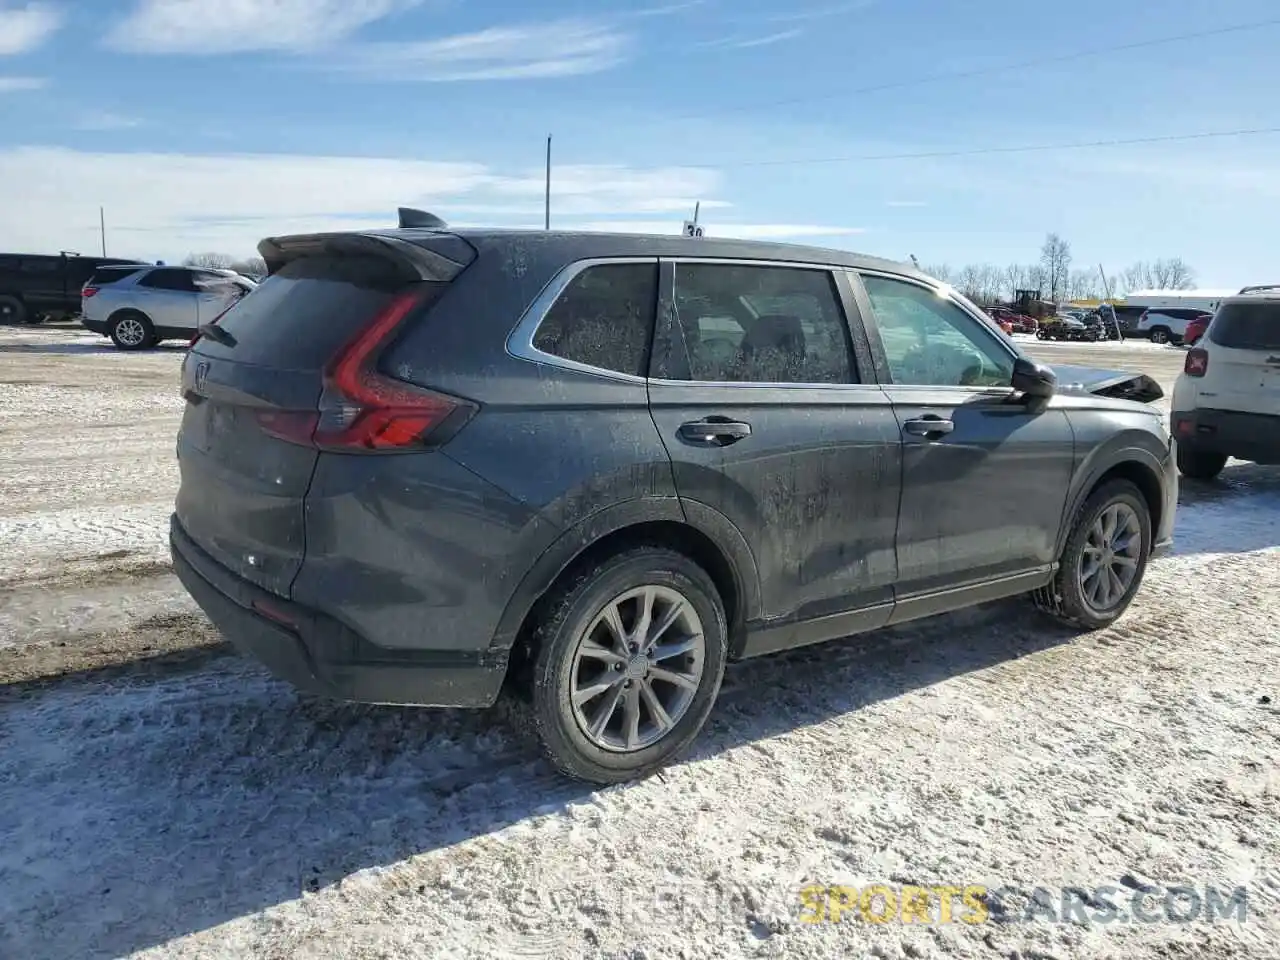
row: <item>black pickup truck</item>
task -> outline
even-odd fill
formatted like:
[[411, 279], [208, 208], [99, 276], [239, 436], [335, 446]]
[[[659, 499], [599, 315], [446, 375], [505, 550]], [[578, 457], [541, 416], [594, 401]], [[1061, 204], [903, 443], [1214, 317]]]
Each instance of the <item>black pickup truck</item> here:
[[46, 318], [56, 319], [76, 315], [80, 310], [82, 287], [99, 266], [111, 264], [135, 264], [140, 262], [116, 258], [81, 256], [73, 254], [41, 255], [0, 253], [0, 323], [37, 323]]

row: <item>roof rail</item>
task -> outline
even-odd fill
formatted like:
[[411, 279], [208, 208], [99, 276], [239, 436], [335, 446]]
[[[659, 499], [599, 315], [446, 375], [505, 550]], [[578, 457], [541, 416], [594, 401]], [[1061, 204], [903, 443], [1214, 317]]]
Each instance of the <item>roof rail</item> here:
[[400, 207], [398, 211], [398, 227], [403, 228], [416, 228], [443, 229], [447, 227], [447, 223], [438, 217], [430, 213], [412, 208]]
[[1280, 284], [1269, 284], [1267, 285], [1260, 285], [1246, 286], [1239, 291], [1240, 294], [1244, 294], [1275, 290], [1280, 290]]

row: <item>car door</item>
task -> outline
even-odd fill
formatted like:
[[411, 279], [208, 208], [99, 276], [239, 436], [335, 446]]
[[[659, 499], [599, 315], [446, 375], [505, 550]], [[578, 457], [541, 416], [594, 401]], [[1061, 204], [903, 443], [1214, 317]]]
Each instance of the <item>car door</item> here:
[[926, 283], [893, 274], [863, 271], [858, 295], [867, 315], [869, 339], [904, 442], [902, 494], [897, 526], [896, 554], [899, 577], [895, 621], [973, 602], [973, 590], [939, 597], [938, 592], [967, 586], [992, 597], [1038, 586], [1056, 558], [1057, 537], [1073, 467], [1075, 442], [1067, 416], [1051, 402], [1029, 405], [1010, 388], [1015, 348], [993, 333], [960, 299]]
[[142, 294], [137, 305], [150, 319], [158, 334], [170, 336], [193, 335], [198, 325], [197, 291], [191, 270], [177, 268], [160, 268], [152, 271], [138, 281], [137, 286]]
[[[862, 383], [846, 309], [854, 309], [847, 282], [823, 266], [676, 258], [662, 261], [658, 317], [649, 382], [650, 410], [671, 457], [675, 486], [686, 511], [711, 509], [729, 520], [747, 541], [757, 566], [763, 622], [750, 625], [744, 652], [750, 655], [881, 626], [890, 615], [896, 571], [894, 547], [902, 443], [889, 400], [872, 378]], [[858, 339], [867, 364], [871, 358], [864, 339]]]

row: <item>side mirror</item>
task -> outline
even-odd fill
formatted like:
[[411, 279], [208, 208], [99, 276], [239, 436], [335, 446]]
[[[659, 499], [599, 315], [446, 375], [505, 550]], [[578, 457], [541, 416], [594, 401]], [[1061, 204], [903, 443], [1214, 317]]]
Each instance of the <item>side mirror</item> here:
[[1019, 357], [1015, 361], [1011, 382], [1013, 388], [1029, 397], [1041, 399], [1052, 397], [1055, 392], [1057, 380], [1056, 376], [1050, 367], [1039, 364], [1024, 357]]

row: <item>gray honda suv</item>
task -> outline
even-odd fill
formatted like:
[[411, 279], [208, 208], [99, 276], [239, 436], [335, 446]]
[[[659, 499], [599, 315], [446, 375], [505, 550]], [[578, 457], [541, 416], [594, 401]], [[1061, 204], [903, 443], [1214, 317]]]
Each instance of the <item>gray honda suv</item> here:
[[1087, 630], [1115, 621], [1138, 591], [1148, 560], [1171, 544], [1177, 481], [1154, 381], [1127, 373], [1041, 366], [1026, 358], [970, 303], [909, 266], [839, 251], [714, 239], [432, 228], [272, 238], [259, 245], [270, 276], [199, 338], [182, 365], [186, 408], [178, 442], [181, 482], [170, 534], [175, 568], [190, 593], [236, 647], [304, 690], [349, 701], [482, 708], [507, 686], [521, 696], [549, 756], [562, 771], [595, 782], [623, 781], [655, 770], [692, 742], [710, 712], [727, 662], [863, 632], [1016, 594]]

